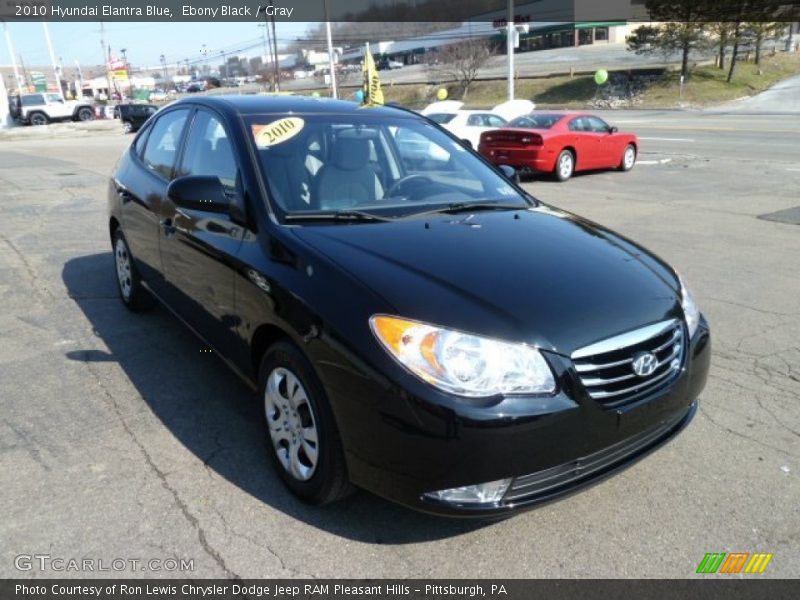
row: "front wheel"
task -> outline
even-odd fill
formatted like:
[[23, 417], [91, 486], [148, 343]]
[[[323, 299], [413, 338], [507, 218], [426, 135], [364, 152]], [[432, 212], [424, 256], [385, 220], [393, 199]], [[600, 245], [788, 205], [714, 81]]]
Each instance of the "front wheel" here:
[[330, 503], [347, 495], [351, 490], [347, 475], [342, 447], [331, 409], [320, 383], [310, 363], [293, 344], [281, 341], [272, 346], [262, 359], [259, 371], [259, 388], [265, 412], [271, 450], [270, 454], [280, 477], [291, 491], [302, 500], [317, 505]]
[[123, 124], [123, 132], [127, 134], [131, 133], [133, 130], [133, 126], [131, 122], [127, 121], [126, 120]]
[[630, 171], [634, 167], [637, 157], [637, 152], [635, 146], [632, 144], [628, 144], [623, 154], [619, 168], [620, 170], [625, 172]]
[[557, 180], [561, 182], [564, 182], [571, 178], [574, 172], [575, 164], [575, 158], [573, 154], [570, 150], [562, 150], [556, 162], [555, 172], [554, 173]]

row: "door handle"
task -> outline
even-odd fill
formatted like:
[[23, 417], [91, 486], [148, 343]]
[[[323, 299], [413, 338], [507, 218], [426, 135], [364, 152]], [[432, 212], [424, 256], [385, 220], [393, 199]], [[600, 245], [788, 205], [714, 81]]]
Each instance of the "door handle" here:
[[172, 218], [166, 217], [168, 218], [161, 219], [159, 223], [163, 229], [166, 236], [169, 237], [176, 232], [176, 228], [174, 225]]

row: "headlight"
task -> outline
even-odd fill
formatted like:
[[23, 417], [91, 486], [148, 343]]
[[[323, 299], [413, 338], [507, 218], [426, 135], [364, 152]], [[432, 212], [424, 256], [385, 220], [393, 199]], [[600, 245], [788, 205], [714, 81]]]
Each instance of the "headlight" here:
[[700, 313], [693, 296], [691, 292], [686, 285], [680, 274], [679, 279], [681, 287], [681, 298], [682, 306], [686, 320], [689, 337], [691, 339], [696, 331], [699, 324]]
[[537, 348], [522, 344], [509, 343], [400, 318], [380, 315], [370, 318], [371, 328], [378, 339], [394, 358], [418, 377], [444, 391], [458, 395], [470, 397], [487, 397], [499, 394], [536, 394], [551, 393], [555, 391], [555, 380], [549, 367]]

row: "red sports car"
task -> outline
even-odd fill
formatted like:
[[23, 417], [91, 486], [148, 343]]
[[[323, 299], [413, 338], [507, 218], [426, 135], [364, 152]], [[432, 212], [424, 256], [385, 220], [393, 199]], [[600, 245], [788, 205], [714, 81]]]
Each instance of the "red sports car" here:
[[620, 132], [598, 117], [584, 113], [536, 111], [513, 120], [505, 128], [484, 132], [481, 136], [478, 150], [483, 156], [496, 165], [509, 165], [524, 173], [551, 173], [560, 181], [566, 181], [577, 171], [616, 168], [625, 171], [632, 169], [636, 161], [639, 148], [638, 138], [633, 134]]

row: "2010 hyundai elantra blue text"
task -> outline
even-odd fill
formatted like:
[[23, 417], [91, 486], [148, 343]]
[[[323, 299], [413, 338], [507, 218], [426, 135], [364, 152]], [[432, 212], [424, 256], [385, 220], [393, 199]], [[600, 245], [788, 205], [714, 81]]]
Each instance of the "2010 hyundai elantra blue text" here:
[[337, 500], [356, 486], [423, 511], [458, 516], [500, 516], [573, 491], [625, 467], [674, 436], [692, 419], [709, 369], [710, 331], [685, 283], [667, 264], [631, 241], [585, 219], [541, 203], [438, 126], [409, 111], [321, 99], [253, 96], [183, 99], [151, 117], [121, 158], [109, 186], [109, 226], [121, 299], [132, 310], [144, 310], [158, 298], [256, 389], [265, 415], [265, 444], [283, 481], [300, 498], [317, 504]]

